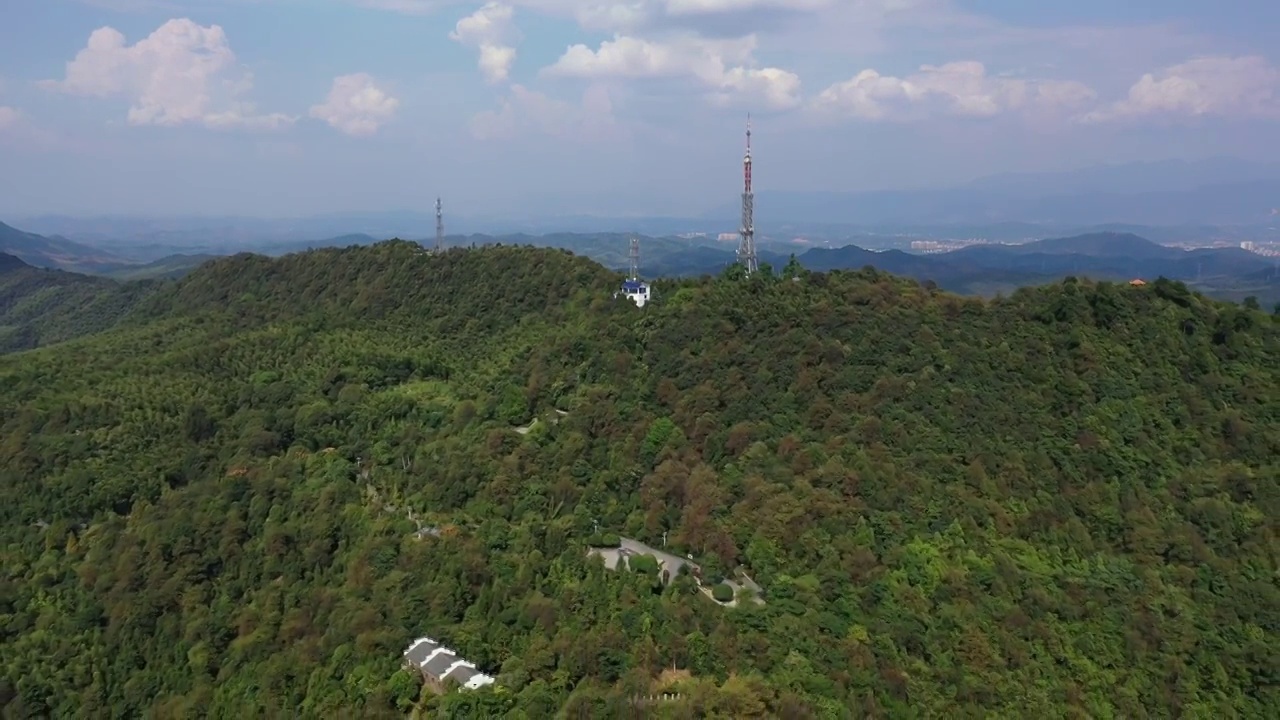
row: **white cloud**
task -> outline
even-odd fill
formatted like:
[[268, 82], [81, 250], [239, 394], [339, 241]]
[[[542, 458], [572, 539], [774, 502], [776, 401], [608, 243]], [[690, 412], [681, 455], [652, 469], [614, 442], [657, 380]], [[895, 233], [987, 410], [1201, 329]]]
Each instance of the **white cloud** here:
[[126, 97], [132, 103], [127, 116], [129, 124], [170, 126], [198, 124], [221, 129], [238, 127], [272, 129], [291, 124], [295, 119], [279, 113], [257, 114], [252, 104], [237, 100], [252, 88], [252, 76], [239, 68], [223, 29], [216, 25], [204, 27], [188, 19], [174, 19], [168, 21], [144, 39], [131, 46], [127, 45], [124, 35], [108, 26], [91, 33], [88, 43], [66, 67], [66, 78], [61, 81], [42, 81], [43, 87], [71, 94], [93, 97]]
[[16, 126], [21, 116], [20, 112], [14, 108], [6, 106], [0, 106], [0, 131], [6, 130], [12, 127]]
[[1239, 57], [1203, 57], [1166, 68], [1157, 74], [1149, 73], [1142, 76], [1129, 90], [1126, 98], [1085, 116], [1086, 121], [1094, 122], [1159, 115], [1170, 116], [1225, 116], [1239, 118], [1280, 118], [1280, 70], [1259, 56]]
[[512, 6], [490, 1], [470, 15], [459, 20], [449, 37], [460, 44], [477, 48], [480, 52], [479, 67], [486, 80], [491, 83], [506, 81], [516, 56], [514, 43], [517, 33], [512, 22], [514, 11]]
[[882, 75], [871, 69], [864, 70], [849, 80], [832, 85], [821, 92], [812, 103], [815, 110], [833, 115], [873, 120], [912, 119], [931, 112], [973, 117], [989, 117], [1010, 111], [1032, 109], [1074, 111], [1093, 100], [1095, 92], [1081, 83], [1072, 81], [1029, 79], [988, 75], [982, 62], [962, 61], [938, 66], [924, 65], [919, 71], [904, 78]]
[[591, 141], [615, 138], [623, 131], [613, 113], [613, 105], [607, 87], [595, 83], [585, 90], [580, 105], [559, 100], [517, 84], [513, 84], [499, 111], [484, 111], [473, 118], [471, 128], [473, 135], [479, 140], [504, 139], [513, 137], [526, 130], [557, 137]]
[[447, 0], [355, 0], [356, 4], [363, 7], [415, 15], [424, 15], [435, 11], [443, 5], [449, 4]]
[[[505, 4], [544, 15], [572, 19], [587, 31], [618, 32], [633, 32], [642, 28], [677, 26], [685, 22], [762, 10], [812, 12], [849, 3], [860, 5], [896, 7], [917, 4], [922, 0], [504, 0]], [[413, 15], [429, 14], [443, 7], [460, 4], [460, 0], [347, 0], [359, 6]]]
[[[663, 0], [664, 9], [669, 15], [676, 16], [725, 13], [765, 9], [776, 9], [798, 11], [815, 11], [832, 6], [837, 0]], [[877, 3], [884, 5], [892, 5], [893, 1]]]
[[79, 0], [82, 4], [118, 12], [130, 12], [137, 13], [154, 10], [174, 10], [176, 3], [169, 0]]
[[713, 40], [691, 36], [678, 37], [661, 42], [620, 35], [593, 50], [582, 44], [571, 46], [556, 63], [544, 69], [546, 74], [580, 78], [691, 78], [699, 82], [717, 101], [724, 102], [735, 100], [754, 101], [775, 109], [794, 107], [799, 101], [800, 79], [793, 73], [776, 68], [750, 68], [756, 41], [754, 36], [731, 40]]
[[[659, 27], [676, 27], [691, 22], [761, 10], [783, 10], [799, 12], [810, 12], [832, 6], [840, 0], [510, 0], [516, 4], [550, 14], [571, 17], [585, 30], [612, 32], [635, 32], [641, 29]], [[869, 0], [876, 3], [893, 2], [897, 0]]]
[[342, 75], [334, 79], [325, 103], [314, 105], [310, 110], [311, 117], [324, 121], [332, 127], [350, 135], [361, 136], [374, 134], [385, 124], [393, 118], [399, 106], [399, 100], [378, 87], [373, 77], [364, 73]]

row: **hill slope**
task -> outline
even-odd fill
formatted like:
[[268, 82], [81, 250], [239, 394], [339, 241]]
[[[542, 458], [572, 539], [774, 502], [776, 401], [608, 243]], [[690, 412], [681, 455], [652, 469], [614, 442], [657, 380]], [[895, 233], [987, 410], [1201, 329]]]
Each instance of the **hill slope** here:
[[185, 275], [200, 265], [219, 256], [208, 254], [173, 254], [142, 264], [127, 264], [114, 267], [104, 267], [98, 270], [98, 274], [121, 281], [155, 279], [177, 279]]
[[101, 331], [116, 324], [143, 298], [155, 288], [152, 283], [121, 284], [106, 279], [57, 270], [35, 268], [10, 255], [0, 254], [0, 354], [42, 346]]
[[[1186, 254], [1182, 249], [1161, 245], [1131, 233], [1113, 233], [1107, 232], [1060, 238], [1049, 238], [1017, 245], [995, 246], [1009, 254], [1044, 254], [1051, 255], [1074, 254], [1098, 258], [1117, 257], [1133, 260], [1158, 260], [1176, 258]], [[957, 251], [962, 254], [984, 246], [976, 246]]]
[[48, 237], [22, 231], [0, 222], [0, 252], [16, 256], [28, 264], [44, 268], [56, 268], [80, 271], [91, 271], [99, 267], [119, 262], [120, 258], [102, 250], [56, 236]]
[[[416, 704], [448, 717], [625, 717], [637, 695], [675, 691], [680, 699], [644, 709], [652, 717], [1036, 716], [1277, 715], [1280, 595], [1275, 586], [1280, 457], [1280, 325], [1263, 313], [1210, 302], [1167, 280], [1141, 288], [1068, 282], [989, 303], [941, 294], [871, 271], [658, 283], [658, 299], [643, 311], [611, 298], [618, 275], [564, 252], [505, 247], [427, 255], [408, 242], [268, 259], [245, 255], [213, 262], [146, 299], [127, 328], [0, 360], [1, 695], [14, 715], [73, 716], [104, 706], [123, 716], [397, 717]], [[764, 589], [764, 603], [720, 607], [681, 575], [668, 587], [641, 573], [611, 573], [585, 554], [597, 526], [695, 557], [709, 583], [741, 564]], [[410, 639], [425, 634], [447, 641], [503, 687], [420, 700], [417, 680], [397, 667]]]

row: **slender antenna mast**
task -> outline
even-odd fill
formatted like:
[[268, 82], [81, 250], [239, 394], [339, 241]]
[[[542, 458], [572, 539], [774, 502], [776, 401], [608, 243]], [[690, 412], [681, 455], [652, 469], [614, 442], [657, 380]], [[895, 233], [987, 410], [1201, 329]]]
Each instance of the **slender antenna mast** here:
[[742, 194], [741, 226], [740, 231], [741, 240], [738, 255], [739, 262], [743, 265], [748, 276], [758, 271], [758, 263], [754, 235], [753, 207], [754, 201], [752, 186], [751, 119], [748, 113], [746, 133], [746, 151], [744, 159], [744, 190]]
[[440, 197], [437, 197], [436, 204], [436, 252], [440, 253], [444, 251], [444, 230], [442, 212], [442, 203]]
[[630, 241], [630, 279], [637, 282], [639, 278], [638, 270], [639, 266], [639, 241], [638, 237], [633, 236]]

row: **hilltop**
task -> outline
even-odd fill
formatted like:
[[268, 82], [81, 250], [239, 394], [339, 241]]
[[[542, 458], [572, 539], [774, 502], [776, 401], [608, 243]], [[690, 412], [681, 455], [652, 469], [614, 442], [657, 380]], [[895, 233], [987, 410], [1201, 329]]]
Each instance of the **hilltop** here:
[[[1280, 302], [1280, 261], [1234, 248], [1205, 249], [1191, 252], [1153, 242], [1122, 228], [1013, 244], [978, 245], [952, 252], [927, 255], [868, 249], [854, 243], [832, 248], [802, 246], [795, 248], [797, 262], [811, 270], [855, 269], [867, 266], [929, 282], [951, 292], [988, 297], [1010, 293], [1018, 288], [1056, 282], [1070, 276], [1116, 281], [1163, 276], [1185, 282], [1201, 293], [1238, 303], [1250, 297], [1269, 307]], [[247, 252], [273, 257], [316, 249], [372, 245], [380, 241], [368, 234], [348, 234], [325, 239], [285, 240], [194, 245], [179, 253], [174, 246], [130, 243], [110, 246], [125, 256], [106, 263], [93, 248], [84, 249], [85, 257], [65, 256], [52, 266], [90, 273], [123, 281], [179, 278], [213, 258]], [[701, 237], [641, 237], [641, 272], [648, 278], [717, 275], [736, 262], [735, 245]], [[627, 269], [630, 234], [615, 232], [557, 232], [540, 235], [457, 235], [445, 237], [447, 246], [529, 245], [565, 249], [614, 269]], [[792, 247], [785, 242], [762, 245], [759, 260], [780, 268], [789, 261]], [[57, 240], [22, 232], [28, 244], [53, 245]], [[1035, 226], [1012, 226], [1006, 229], [1016, 237], [1036, 232]], [[1218, 231], [1203, 228], [1206, 237]]]
[[[646, 709], [654, 717], [1010, 716], [1276, 715], [1280, 699], [1269, 679], [1278, 663], [1275, 517], [1279, 516], [1280, 322], [1260, 311], [1214, 302], [1166, 279], [1141, 287], [1070, 280], [991, 301], [960, 297], [873, 270], [815, 273], [793, 265], [749, 279], [737, 274], [658, 282], [656, 300], [642, 310], [613, 297], [619, 274], [564, 251], [505, 246], [427, 254], [415, 243], [391, 242], [272, 258], [242, 255], [213, 261], [142, 299], [127, 321], [101, 334], [0, 359], [1, 694], [14, 716], [74, 716], [104, 706], [123, 716], [403, 717], [411, 708], [450, 717], [620, 717], [650, 692], [679, 693], [678, 699]], [[641, 572], [611, 573], [586, 551], [607, 531], [695, 559], [709, 583], [743, 570], [764, 589], [764, 604], [718, 605], [682, 574], [668, 587]], [[436, 636], [498, 680], [497, 687], [433, 698], [399, 662], [410, 640]]]
[[[1072, 254], [1093, 257], [1116, 257], [1137, 260], [1163, 260], [1180, 257], [1186, 253], [1181, 249], [1158, 244], [1131, 233], [1103, 232], [1063, 238], [1051, 238], [1019, 244], [994, 246], [1000, 250], [1010, 254], [1040, 254], [1055, 255]], [[960, 253], [971, 253], [979, 249], [989, 249], [993, 246], [977, 246], [956, 251]]]

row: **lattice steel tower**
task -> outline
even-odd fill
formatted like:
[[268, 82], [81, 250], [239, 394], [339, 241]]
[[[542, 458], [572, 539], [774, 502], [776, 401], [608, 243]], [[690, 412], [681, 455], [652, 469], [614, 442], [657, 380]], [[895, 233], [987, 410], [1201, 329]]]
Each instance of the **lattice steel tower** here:
[[630, 279], [634, 281], [639, 280], [638, 268], [639, 270], [639, 241], [638, 237], [633, 236], [630, 241], [630, 249], [629, 253], [630, 259]]
[[442, 202], [438, 195], [436, 203], [436, 245], [435, 249], [438, 254], [444, 251], [444, 228], [442, 214]]
[[753, 209], [754, 201], [752, 186], [751, 125], [750, 115], [748, 113], [746, 135], [746, 151], [744, 159], [744, 189], [742, 196], [741, 227], [740, 231], [741, 241], [737, 252], [739, 262], [743, 265], [748, 276], [758, 271], [758, 263], [754, 235]]

